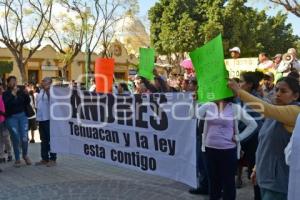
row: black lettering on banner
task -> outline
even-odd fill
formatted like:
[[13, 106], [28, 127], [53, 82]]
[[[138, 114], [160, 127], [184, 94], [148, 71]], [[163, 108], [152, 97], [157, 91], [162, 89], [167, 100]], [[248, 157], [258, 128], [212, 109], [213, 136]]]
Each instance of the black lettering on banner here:
[[98, 129], [94, 127], [92, 129], [92, 127], [77, 125], [72, 122], [69, 122], [71, 132], [69, 133], [72, 135], [74, 135], [80, 137], [98, 140], [104, 141], [112, 143], [120, 143], [119, 136], [118, 132], [100, 128]]
[[93, 158], [96, 154], [95, 151], [95, 146], [91, 145], [90, 146], [90, 154]]
[[114, 103], [114, 96], [110, 94], [101, 94], [99, 95], [100, 99], [100, 117], [100, 121], [102, 122], [113, 123], [115, 120], [113, 114], [113, 108], [112, 110]]
[[145, 136], [141, 135], [137, 132], [136, 133], [136, 139], [137, 147], [145, 149], [149, 149], [148, 140], [149, 139]]
[[[163, 94], [149, 94], [149, 103], [147, 98], [142, 98], [142, 95], [126, 96], [115, 96], [111, 94], [101, 94], [91, 93], [87, 91], [82, 92], [83, 95], [79, 95], [79, 90], [73, 90], [70, 102], [72, 106], [72, 118], [76, 118], [78, 117], [83, 120], [87, 120], [96, 122], [117, 123], [123, 125], [129, 126], [133, 126], [134, 124], [133, 120], [135, 119], [135, 127], [148, 129], [150, 125], [154, 129], [160, 131], [165, 131], [168, 127], [168, 118], [166, 113], [161, 105], [167, 102], [167, 97]], [[78, 135], [81, 131], [75, 128], [72, 130], [72, 134]], [[135, 114], [131, 107], [133, 102], [134, 102], [133, 98], [135, 98]], [[150, 108], [152, 112], [150, 115], [147, 113], [149, 112], [148, 108]], [[95, 129], [93, 129], [93, 134], [96, 134]], [[89, 138], [94, 136], [88, 135]], [[81, 100], [81, 96], [85, 97]], [[149, 118], [144, 118], [149, 115]], [[117, 108], [115, 110], [111, 108]], [[116, 104], [116, 107], [113, 106]]]
[[72, 118], [77, 118], [78, 108], [80, 106], [81, 102], [80, 95], [79, 97], [78, 92], [77, 90], [73, 90], [72, 93], [70, 101], [72, 108]]
[[129, 147], [130, 145], [130, 134], [128, 133], [123, 133], [124, 143], [125, 141], [125, 147]]
[[106, 109], [108, 110], [108, 115], [107, 120], [108, 118], [107, 122], [110, 123], [111, 123], [115, 122], [114, 113], [113, 114], [114, 110], [112, 109], [115, 102], [115, 98], [114, 95], [110, 94], [107, 94], [107, 105]]
[[118, 95], [117, 97], [116, 95], [117, 100], [116, 111], [117, 116], [118, 124], [125, 125], [125, 121], [127, 126], [133, 126], [133, 113], [131, 107], [133, 100], [131, 96], [124, 96]]
[[104, 159], [106, 158], [105, 152], [105, 148], [98, 145], [92, 145], [84, 144], [84, 154], [88, 156], [101, 158]]
[[[84, 96], [84, 114], [85, 118], [83, 119], [89, 120], [98, 121], [98, 111], [97, 106], [98, 108], [97, 101], [97, 95], [96, 93], [92, 93], [88, 91], [85, 91], [83, 92]], [[91, 118], [90, 116], [91, 114]]]
[[89, 146], [86, 144], [84, 144], [84, 153], [87, 155], [89, 155]]
[[143, 119], [143, 114], [146, 113], [147, 113], [147, 105], [143, 105], [143, 101], [142, 96], [143, 95], [137, 94], [135, 96], [135, 100], [136, 104], [135, 102], [136, 119], [136, 127], [144, 128], [146, 129], [148, 128], [148, 124], [146, 120], [145, 122]]
[[174, 140], [162, 138], [160, 138], [156, 135], [155, 134], [153, 135], [155, 151], [159, 151], [165, 153], [166, 153], [171, 156], [174, 156], [176, 151], [176, 141]]
[[156, 160], [152, 157], [150, 157], [150, 158], [144, 155], [142, 155], [138, 152], [128, 152], [118, 151], [114, 149], [112, 149], [111, 152], [111, 159], [112, 161], [127, 165], [134, 166], [139, 168], [144, 171], [151, 170], [151, 171], [155, 171], [157, 168]]
[[[167, 99], [165, 95], [163, 94], [150, 94], [150, 107], [153, 112], [155, 112], [155, 115], [157, 116], [151, 116], [150, 119], [150, 123], [152, 127], [156, 130], [161, 131], [166, 130], [168, 127], [168, 120], [167, 115], [164, 111], [160, 106], [162, 104], [167, 102]], [[159, 118], [159, 122], [157, 122], [158, 116]]]

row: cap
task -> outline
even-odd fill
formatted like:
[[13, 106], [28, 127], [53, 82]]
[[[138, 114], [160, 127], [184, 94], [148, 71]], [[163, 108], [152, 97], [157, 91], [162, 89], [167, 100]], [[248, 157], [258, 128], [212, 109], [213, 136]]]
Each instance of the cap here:
[[282, 54], [276, 54], [272, 59], [278, 58], [278, 57], [282, 58]]
[[229, 52], [238, 52], [240, 55], [241, 51], [239, 47], [234, 47], [230, 49], [229, 48]]

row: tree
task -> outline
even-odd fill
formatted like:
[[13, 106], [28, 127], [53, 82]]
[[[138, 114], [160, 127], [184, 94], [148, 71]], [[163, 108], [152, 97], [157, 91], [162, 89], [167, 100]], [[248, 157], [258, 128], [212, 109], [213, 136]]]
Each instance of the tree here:
[[60, 53], [60, 60], [63, 64], [62, 71], [62, 76], [65, 80], [67, 78], [66, 75], [67, 67], [72, 63], [74, 59], [81, 51], [84, 40], [84, 34], [86, 29], [85, 25], [86, 13], [82, 12], [76, 2], [77, 1], [73, 1], [74, 6], [73, 10], [68, 10], [69, 6], [68, 1], [60, 1], [59, 4], [69, 12], [63, 12], [53, 16], [51, 22], [49, 31], [47, 35], [47, 39], [49, 39], [54, 46]]
[[[71, 12], [76, 18], [71, 18], [63, 14], [58, 20], [63, 24], [63, 28], [52, 26], [52, 33], [49, 37], [50, 40], [62, 55], [62, 60], [64, 64], [63, 71], [66, 71], [68, 65], [70, 65], [81, 50], [85, 50], [87, 53], [88, 66], [90, 66], [92, 53], [99, 52], [102, 57], [112, 57], [111, 53], [108, 51], [115, 32], [114, 25], [120, 20], [123, 13], [131, 8], [131, 12], [135, 13], [139, 10], [137, 0], [93, 0], [89, 1], [85, 0], [60, 0], [59, 3], [65, 8]], [[55, 25], [58, 22], [54, 22]], [[63, 73], [65, 78], [65, 73]]]
[[[246, 0], [210, 0], [206, 1], [198, 0], [161, 0], [150, 9], [149, 16], [151, 24], [150, 28], [151, 34], [151, 43], [159, 54], [168, 55], [178, 55], [182, 56], [185, 52], [189, 52], [202, 45], [222, 32], [223, 38], [224, 52], [226, 57], [230, 57], [228, 49], [234, 46], [239, 46], [242, 50], [242, 57], [257, 56], [258, 52], [265, 51], [273, 55], [280, 52], [284, 52], [296, 42], [298, 38], [292, 34], [292, 28], [290, 24], [286, 24], [287, 15], [280, 13], [273, 17], [268, 17], [264, 11], [260, 12], [252, 8], [245, 6]], [[179, 59], [173, 59], [173, 63], [179, 64], [181, 58], [175, 57]]]
[[169, 62], [173, 65], [178, 66], [180, 61], [184, 58], [184, 53], [198, 47], [198, 45], [204, 42], [204, 37], [201, 33], [201, 25], [204, 20], [203, 16], [205, 16], [205, 11], [197, 8], [199, 7], [195, 6], [199, 4], [205, 4], [200, 0], [162, 0], [154, 5], [155, 6], [150, 9], [149, 14], [149, 18], [151, 23], [150, 28], [151, 34], [150, 38], [151, 40], [151, 44], [156, 50], [160, 54], [167, 55]]
[[[86, 25], [82, 25], [83, 29], [87, 35], [87, 37], [84, 42], [88, 48], [89, 55], [94, 52], [99, 49], [103, 57], [110, 57], [108, 49], [109, 45], [114, 34], [114, 30], [113, 28], [116, 22], [120, 20], [123, 13], [131, 8], [136, 13], [138, 9], [138, 5], [136, 0], [128, 0], [130, 1], [122, 0], [94, 0], [90, 1], [78, 0], [62, 0], [61, 2], [69, 9], [77, 13], [77, 14]], [[88, 8], [88, 10], [85, 9]], [[101, 45], [98, 44], [101, 43]]]
[[10, 51], [14, 57], [21, 74], [22, 82], [27, 82], [27, 78], [25, 70], [25, 67], [29, 60], [38, 49], [41, 45], [43, 39], [47, 30], [48, 30], [52, 14], [52, 7], [53, 3], [52, 0], [43, 1], [39, 0], [0, 0], [0, 8], [4, 12], [3, 17], [0, 23], [0, 28], [1, 36], [0, 40]]
[[[246, 1], [244, 0], [230, 0], [224, 9], [224, 15], [223, 19], [224, 29], [224, 49], [228, 50], [230, 48], [234, 46], [239, 46], [242, 50], [242, 57], [249, 57], [256, 56], [263, 51], [269, 53], [270, 55], [274, 55], [278, 53], [286, 52], [287, 49], [294, 45], [294, 44], [298, 39], [293, 33], [291, 25], [286, 23], [287, 15], [279, 12], [277, 15], [268, 17], [265, 11], [258, 11], [245, 5]], [[229, 52], [225, 51], [226, 57], [229, 57]]]
[[300, 17], [300, 2], [299, 4], [298, 0], [270, 0], [270, 2], [284, 6], [286, 10], [290, 12], [299, 17]]

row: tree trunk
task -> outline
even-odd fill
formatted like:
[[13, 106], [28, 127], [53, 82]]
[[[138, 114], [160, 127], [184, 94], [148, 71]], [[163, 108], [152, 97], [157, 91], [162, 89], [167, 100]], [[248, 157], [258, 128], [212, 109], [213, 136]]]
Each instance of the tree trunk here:
[[23, 64], [22, 60], [17, 60], [17, 64], [21, 75], [21, 78], [20, 83], [21, 83], [23, 84], [28, 82], [28, 80], [26, 72], [24, 62]]
[[88, 54], [88, 70], [90, 74], [91, 69], [90, 65], [91, 67], [91, 55], [92, 53], [89, 49]]

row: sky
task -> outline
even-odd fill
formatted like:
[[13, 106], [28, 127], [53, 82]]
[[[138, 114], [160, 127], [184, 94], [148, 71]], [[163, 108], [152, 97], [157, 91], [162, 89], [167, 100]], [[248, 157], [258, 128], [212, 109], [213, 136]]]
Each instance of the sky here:
[[[139, 16], [142, 20], [142, 21], [145, 25], [147, 29], [149, 29], [150, 24], [149, 23], [147, 16], [148, 11], [155, 3], [159, 1], [160, 0], [139, 0], [140, 8]], [[257, 1], [253, 1], [247, 4], [247, 5], [258, 9], [260, 10], [266, 8], [268, 8], [268, 15], [274, 15], [278, 12], [277, 11], [281, 10], [285, 12], [283, 7], [279, 6], [275, 8], [270, 6], [266, 1], [263, 3], [257, 3]], [[300, 36], [300, 18], [290, 13], [288, 16], [288, 18], [287, 22], [292, 24], [294, 32], [296, 35]], [[150, 32], [149, 31], [149, 30], [146, 31]]]

